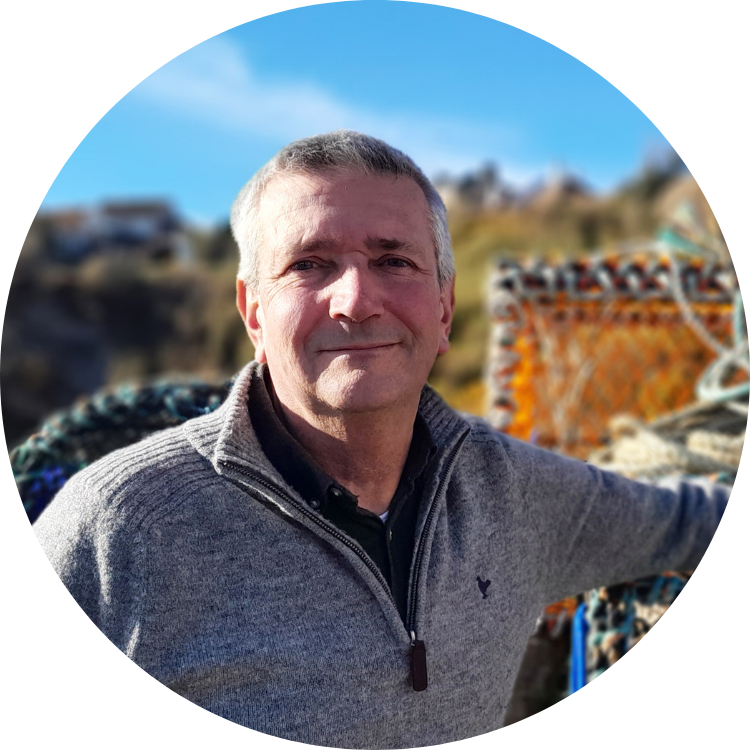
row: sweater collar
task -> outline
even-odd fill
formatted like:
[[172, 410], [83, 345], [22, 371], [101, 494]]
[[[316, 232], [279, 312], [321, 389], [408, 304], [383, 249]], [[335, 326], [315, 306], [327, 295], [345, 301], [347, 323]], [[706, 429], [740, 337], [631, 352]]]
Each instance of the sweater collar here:
[[[266, 457], [251, 423], [248, 407], [248, 394], [251, 388], [265, 388], [263, 377], [265, 366], [252, 360], [235, 378], [227, 399], [216, 411], [188, 422], [183, 426], [188, 438], [198, 452], [208, 460], [219, 474], [224, 473], [223, 465], [227, 463], [239, 465], [264, 475], [271, 481], [286, 486], [281, 476]], [[439, 453], [449, 450], [454, 442], [468, 427], [467, 421], [447, 405], [427, 383], [423, 388], [418, 409], [430, 433], [431, 438]]]

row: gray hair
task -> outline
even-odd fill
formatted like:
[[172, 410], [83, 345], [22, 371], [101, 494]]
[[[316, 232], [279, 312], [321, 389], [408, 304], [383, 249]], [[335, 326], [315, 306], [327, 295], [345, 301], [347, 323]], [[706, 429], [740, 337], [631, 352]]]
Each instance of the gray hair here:
[[414, 180], [422, 190], [428, 204], [436, 256], [438, 280], [441, 288], [455, 276], [455, 269], [445, 207], [441, 198], [429, 180], [410, 157], [379, 139], [353, 131], [340, 130], [299, 140], [286, 146], [258, 171], [239, 193], [232, 206], [230, 218], [231, 230], [240, 251], [238, 277], [252, 288], [257, 288], [258, 274], [259, 220], [260, 199], [267, 185], [273, 177], [282, 174], [318, 174], [337, 169], [351, 169], [367, 174], [378, 174], [408, 177]]

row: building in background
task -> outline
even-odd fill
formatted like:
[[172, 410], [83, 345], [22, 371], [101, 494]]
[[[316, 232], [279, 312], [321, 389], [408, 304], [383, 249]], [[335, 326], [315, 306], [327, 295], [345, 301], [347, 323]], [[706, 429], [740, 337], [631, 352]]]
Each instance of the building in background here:
[[175, 260], [182, 263], [190, 263], [193, 259], [193, 249], [182, 220], [169, 202], [161, 200], [148, 200], [128, 201], [122, 200], [106, 202], [94, 207], [42, 213], [37, 218], [29, 234], [35, 234], [35, 243], [37, 250], [50, 260], [66, 263], [77, 263], [95, 254], [112, 253], [135, 253], [158, 260]]

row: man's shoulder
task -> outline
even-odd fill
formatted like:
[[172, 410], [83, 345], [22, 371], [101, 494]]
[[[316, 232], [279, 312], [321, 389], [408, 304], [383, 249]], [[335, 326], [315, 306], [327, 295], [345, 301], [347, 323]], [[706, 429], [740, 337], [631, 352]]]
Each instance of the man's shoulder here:
[[472, 442], [491, 442], [502, 443], [507, 436], [494, 428], [486, 419], [473, 414], [463, 412], [459, 412], [460, 416], [466, 421], [470, 428], [469, 439]]
[[464, 466], [470, 469], [485, 465], [491, 469], [497, 469], [500, 463], [513, 472], [517, 479], [521, 481], [534, 473], [552, 472], [561, 478], [567, 477], [570, 472], [585, 471], [585, 462], [559, 454], [531, 443], [521, 440], [496, 429], [485, 419], [473, 415], [461, 414], [471, 428], [467, 441], [468, 451], [464, 451]]
[[485, 419], [475, 415], [465, 413], [461, 415], [468, 424], [470, 428], [468, 443], [477, 447], [481, 450], [495, 450], [510, 459], [524, 456], [530, 451], [535, 451], [534, 446], [500, 431], [494, 427]]
[[137, 525], [157, 507], [163, 506], [183, 488], [216, 476], [209, 461], [197, 451], [185, 435], [184, 426], [180, 425], [153, 434], [138, 442], [110, 453], [82, 469], [71, 477], [40, 517], [39, 522], [49, 523], [55, 517], [80, 524]]

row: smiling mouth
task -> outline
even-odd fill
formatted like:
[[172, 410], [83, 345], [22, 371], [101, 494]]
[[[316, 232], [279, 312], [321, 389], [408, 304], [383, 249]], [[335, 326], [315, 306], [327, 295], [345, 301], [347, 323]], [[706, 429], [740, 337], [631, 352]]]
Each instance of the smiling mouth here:
[[397, 343], [387, 343], [383, 344], [355, 345], [323, 350], [324, 352], [337, 353], [362, 352], [382, 350], [397, 346]]

